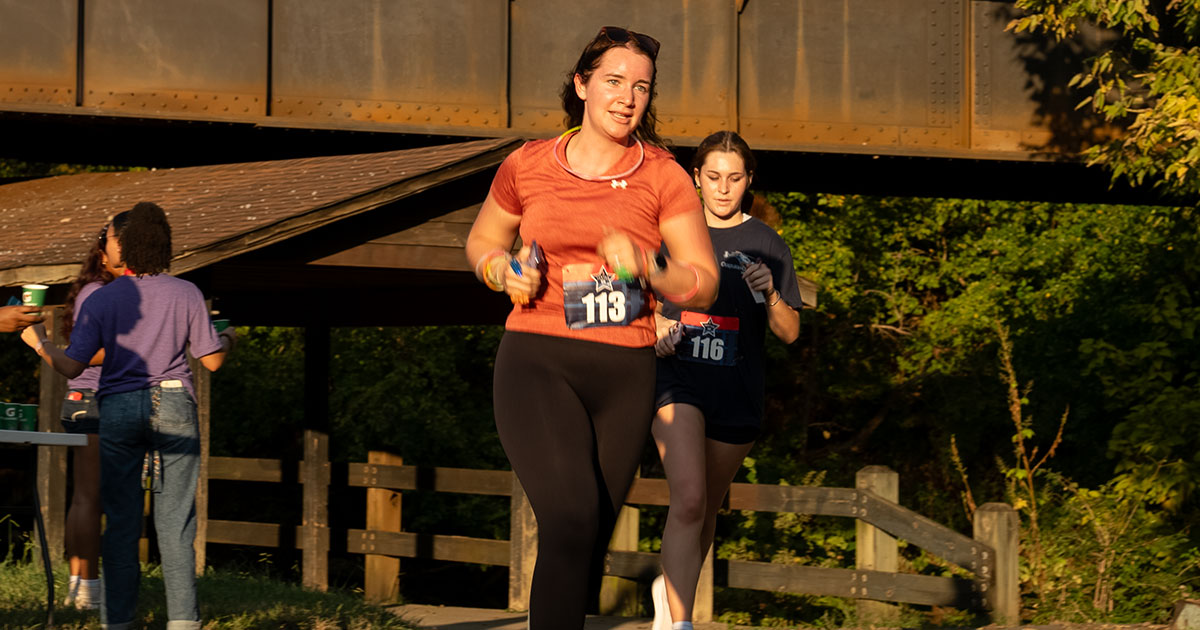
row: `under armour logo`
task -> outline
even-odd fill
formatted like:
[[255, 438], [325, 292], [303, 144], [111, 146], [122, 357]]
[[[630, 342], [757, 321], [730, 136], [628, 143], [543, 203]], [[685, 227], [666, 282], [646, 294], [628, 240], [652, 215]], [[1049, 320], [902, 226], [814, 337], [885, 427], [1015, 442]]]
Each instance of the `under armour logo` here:
[[627, 186], [627, 181], [622, 179], [623, 180], [611, 180], [611, 185], [613, 189], [619, 188], [624, 190]]

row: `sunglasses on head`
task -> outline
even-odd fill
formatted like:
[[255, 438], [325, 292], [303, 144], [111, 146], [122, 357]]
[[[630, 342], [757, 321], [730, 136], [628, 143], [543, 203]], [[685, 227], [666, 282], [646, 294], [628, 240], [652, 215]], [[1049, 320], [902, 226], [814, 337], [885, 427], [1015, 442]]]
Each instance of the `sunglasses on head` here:
[[603, 36], [609, 41], [615, 44], [623, 44], [629, 42], [631, 39], [636, 41], [639, 47], [644, 51], [649, 54], [652, 59], [656, 59], [660, 47], [660, 43], [652, 37], [616, 26], [605, 26], [600, 29], [599, 35]]

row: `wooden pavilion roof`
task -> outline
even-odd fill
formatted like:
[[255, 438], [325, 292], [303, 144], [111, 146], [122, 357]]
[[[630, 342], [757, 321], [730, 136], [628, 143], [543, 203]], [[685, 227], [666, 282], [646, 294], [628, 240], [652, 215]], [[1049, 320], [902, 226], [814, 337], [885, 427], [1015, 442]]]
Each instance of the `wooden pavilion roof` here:
[[[62, 299], [91, 241], [112, 216], [146, 199], [164, 207], [172, 226], [174, 254], [171, 272], [194, 281], [246, 323], [301, 324], [315, 317], [311, 304], [339, 287], [368, 292], [375, 300], [388, 288], [405, 293], [415, 284], [481, 297], [461, 252], [467, 232], [498, 163], [522, 141], [511, 139], [492, 139], [389, 152], [157, 170], [66, 175], [0, 186], [0, 288], [38, 282], [53, 285], [49, 300]], [[492, 310], [462, 307], [454, 320], [494, 319]], [[415, 323], [359, 314], [354, 323]], [[322, 309], [319, 320], [350, 324], [334, 309]], [[436, 321], [438, 316], [428, 312], [418, 320]], [[302, 312], [285, 315], [277, 312], [288, 307]]]

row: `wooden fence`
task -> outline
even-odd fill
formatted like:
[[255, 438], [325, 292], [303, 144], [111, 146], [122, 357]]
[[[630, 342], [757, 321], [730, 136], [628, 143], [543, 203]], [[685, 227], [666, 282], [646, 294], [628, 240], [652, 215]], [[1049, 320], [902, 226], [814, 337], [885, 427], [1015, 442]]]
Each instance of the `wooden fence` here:
[[[1008, 504], [985, 504], [976, 511], [973, 538], [964, 536], [897, 504], [898, 475], [884, 467], [867, 467], [858, 473], [856, 488], [797, 487], [734, 483], [728, 501], [730, 509], [856, 518], [856, 569], [843, 569], [732, 560], [706, 561], [696, 605], [696, 620], [710, 620], [712, 615], [712, 586], [845, 597], [858, 600], [860, 614], [884, 618], [893, 613], [891, 601], [989, 611], [997, 623], [1017, 623], [1019, 607], [1017, 580], [1017, 517]], [[536, 552], [535, 520], [520, 486], [510, 471], [406, 466], [387, 453], [371, 453], [368, 463], [347, 463], [348, 486], [367, 488], [366, 529], [341, 530], [347, 552], [366, 555], [365, 595], [370, 600], [387, 601], [395, 598], [400, 558], [421, 558], [509, 567], [509, 608], [525, 610]], [[206, 521], [206, 543], [277, 547], [293, 542], [302, 552], [303, 583], [310, 588], [326, 589], [331, 532], [326, 511], [330, 474], [326, 435], [311, 430], [305, 433], [306, 458], [291, 477], [303, 483], [302, 520], [293, 533], [276, 524], [217, 520]], [[509, 541], [401, 531], [401, 492], [416, 490], [511, 497], [511, 532]], [[606, 582], [602, 589], [602, 609], [609, 613], [636, 611], [636, 583], [650, 581], [658, 572], [658, 554], [637, 552], [636, 505], [668, 505], [668, 493], [665, 479], [638, 479], [631, 490], [606, 563]], [[281, 482], [285, 473], [281, 460], [210, 457], [207, 479]], [[970, 572], [972, 577], [943, 577], [898, 573], [897, 539], [902, 539]]]
[[[973, 537], [966, 537], [898, 504], [898, 475], [884, 467], [867, 467], [858, 473], [855, 489], [733, 484], [727, 501], [730, 509], [856, 518], [856, 569], [843, 569], [732, 560], [705, 561], [693, 616], [696, 621], [711, 620], [713, 586], [845, 597], [857, 600], [862, 616], [886, 618], [894, 612], [891, 601], [989, 611], [995, 623], [1019, 624], [1018, 557], [1018, 518], [1011, 506], [995, 502], [980, 506], [975, 513]], [[367, 488], [366, 529], [337, 531], [349, 552], [365, 554], [365, 597], [379, 602], [396, 599], [400, 558], [409, 557], [509, 567], [509, 608], [525, 610], [537, 551], [535, 519], [520, 486], [510, 471], [413, 467], [386, 453], [371, 453], [366, 463], [349, 463], [345, 471], [348, 486]], [[327, 588], [331, 531], [328, 514], [331, 467], [327, 434], [305, 430], [303, 460], [291, 471], [278, 459], [210, 457], [209, 452], [209, 406], [211, 374], [193, 362], [201, 435], [201, 471], [197, 496], [197, 568], [204, 567], [207, 543], [279, 548], [294, 546], [302, 551], [302, 584], [321, 590]], [[401, 531], [401, 491], [421, 490], [511, 497], [511, 533], [508, 541]], [[657, 554], [637, 552], [637, 505], [669, 505], [666, 480], [638, 478], [630, 492], [611, 544], [601, 596], [602, 611], [635, 613], [637, 582], [650, 581], [659, 569]], [[208, 519], [208, 481], [294, 482], [302, 484], [301, 524], [288, 532], [279, 524]], [[63, 449], [38, 448], [38, 486], [51, 557], [62, 557], [66, 500], [66, 454]], [[899, 574], [897, 539], [905, 540], [971, 573], [971, 578]], [[52, 370], [41, 369], [41, 401], [62, 401], [66, 381]], [[57, 403], [39, 406], [39, 431], [60, 431]], [[61, 309], [50, 309], [46, 330], [55, 332]]]

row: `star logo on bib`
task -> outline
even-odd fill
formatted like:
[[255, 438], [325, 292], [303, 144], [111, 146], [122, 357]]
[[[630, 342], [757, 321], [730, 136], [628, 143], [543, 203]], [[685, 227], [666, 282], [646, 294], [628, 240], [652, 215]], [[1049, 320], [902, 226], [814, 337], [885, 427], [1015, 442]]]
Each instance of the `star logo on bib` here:
[[713, 322], [711, 317], [701, 325], [702, 329], [702, 336], [716, 337], [719, 325]]
[[613, 291], [613, 282], [614, 276], [608, 273], [607, 269], [602, 266], [600, 272], [591, 276], [595, 282], [595, 292], [608, 291]]

